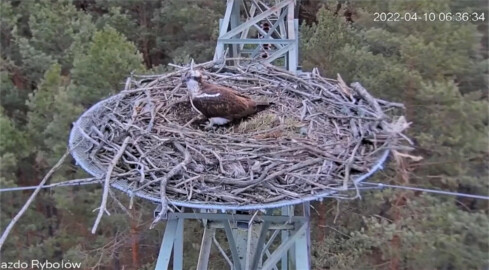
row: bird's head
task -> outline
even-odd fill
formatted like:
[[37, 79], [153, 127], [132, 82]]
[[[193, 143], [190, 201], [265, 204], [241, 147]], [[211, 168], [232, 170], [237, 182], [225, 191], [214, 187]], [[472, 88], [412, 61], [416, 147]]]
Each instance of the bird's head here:
[[200, 90], [200, 85], [202, 82], [202, 74], [200, 70], [195, 69], [193, 58], [190, 65], [190, 69], [186, 75], [184, 76], [183, 81], [187, 86], [187, 88], [191, 94], [197, 94]]
[[186, 75], [183, 80], [186, 84], [187, 83], [190, 81], [194, 81], [200, 83], [202, 82], [202, 78], [203, 78], [202, 74], [200, 70], [190, 70]]

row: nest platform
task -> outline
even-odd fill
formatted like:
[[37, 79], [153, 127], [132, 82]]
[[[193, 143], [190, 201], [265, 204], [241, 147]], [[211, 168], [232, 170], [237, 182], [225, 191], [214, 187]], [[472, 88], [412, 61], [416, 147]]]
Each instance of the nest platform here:
[[321, 77], [317, 71], [296, 75], [275, 67], [257, 64], [244, 67], [219, 67], [210, 62], [199, 65], [207, 82], [228, 86], [258, 100], [263, 99], [275, 103], [270, 108], [248, 118], [211, 130], [204, 129], [205, 120], [192, 107], [181, 77], [188, 71], [189, 67], [179, 67], [176, 71], [161, 75], [131, 76], [127, 81], [125, 90], [94, 105], [77, 120], [71, 133], [69, 143], [77, 163], [95, 177], [110, 177], [110, 185], [127, 193], [167, 205], [214, 209], [256, 209], [273, 208], [328, 197], [347, 197], [359, 182], [371, 175], [382, 166], [390, 150], [400, 146], [404, 136], [402, 132], [408, 125], [402, 116], [393, 116], [392, 112], [403, 106], [374, 98], [357, 82], [348, 87], [341, 79], [334, 80]]

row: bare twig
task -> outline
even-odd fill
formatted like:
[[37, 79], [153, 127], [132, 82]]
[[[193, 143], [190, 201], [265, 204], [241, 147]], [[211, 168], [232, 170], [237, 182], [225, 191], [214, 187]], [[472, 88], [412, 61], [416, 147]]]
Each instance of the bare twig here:
[[168, 208], [168, 201], [166, 193], [166, 189], [167, 183], [170, 178], [174, 176], [182, 170], [191, 160], [191, 156], [187, 149], [183, 148], [179, 143], [175, 142], [173, 143], [177, 150], [184, 155], [184, 160], [171, 169], [160, 181], [160, 198], [162, 206], [161, 210], [159, 214], [152, 223], [151, 228], [155, 226], [155, 224], [165, 216], [167, 212]]
[[360, 83], [356, 82], [355, 82], [351, 84], [351, 86], [362, 98], [368, 102], [370, 106], [372, 106], [375, 110], [380, 119], [383, 119], [385, 116], [383, 111], [380, 106], [378, 102]]
[[0, 239], [0, 251], [3, 246], [10, 232], [18, 221], [26, 211], [44, 185], [51, 177], [63, 163], [70, 153], [68, 149], [64, 154], [52, 168], [48, 172], [41, 181], [38, 186], [34, 191], [21, 209], [10, 222], [7, 226]]
[[131, 138], [132, 137], [126, 137], [123, 142], [121, 146], [109, 165], [107, 169], [107, 172], [105, 176], [104, 186], [102, 200], [96, 220], [91, 230], [92, 234], [95, 234], [97, 228], [106, 209], [107, 202], [110, 185], [110, 180], [112, 172], [117, 163], [120, 159], [124, 152]]

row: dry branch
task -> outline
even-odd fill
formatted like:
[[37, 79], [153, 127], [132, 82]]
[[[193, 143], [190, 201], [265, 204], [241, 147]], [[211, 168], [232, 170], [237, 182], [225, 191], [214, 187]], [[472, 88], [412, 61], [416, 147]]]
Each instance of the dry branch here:
[[0, 251], [3, 246], [10, 232], [18, 221], [26, 211], [44, 185], [51, 177], [63, 163], [70, 153], [69, 153], [68, 149], [64, 154], [52, 168], [48, 172], [31, 195], [22, 208], [10, 222], [3, 233], [0, 239]]
[[100, 222], [103, 215], [107, 210], [106, 209], [107, 202], [109, 191], [110, 186], [109, 186], [112, 173], [113, 170], [119, 161], [125, 150], [131, 138], [132, 137], [126, 137], [123, 142], [118, 151], [110, 163], [107, 169], [107, 172], [105, 177], [103, 195], [102, 200], [96, 220], [91, 230], [92, 234], [95, 234], [97, 227]]
[[178, 173], [191, 161], [191, 157], [189, 152], [185, 149], [178, 143], [174, 141], [174, 145], [178, 151], [182, 153], [184, 157], [184, 160], [171, 169], [160, 181], [160, 194], [161, 206], [161, 210], [159, 214], [155, 219], [153, 223], [152, 227], [160, 220], [165, 216], [168, 210], [168, 201], [166, 193], [167, 185], [169, 179], [173, 177]]

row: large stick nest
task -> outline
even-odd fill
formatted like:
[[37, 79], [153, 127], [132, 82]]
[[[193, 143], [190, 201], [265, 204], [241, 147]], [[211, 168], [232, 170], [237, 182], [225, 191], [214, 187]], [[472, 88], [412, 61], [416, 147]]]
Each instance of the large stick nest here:
[[258, 99], [265, 99], [275, 103], [270, 108], [241, 121], [209, 131], [203, 128], [204, 119], [192, 108], [181, 76], [189, 70], [185, 66], [165, 75], [133, 77], [128, 78], [125, 90], [117, 96], [100, 103], [96, 114], [86, 114], [83, 126], [78, 125], [84, 140], [92, 146], [87, 148], [90, 163], [100, 168], [110, 168], [111, 179], [124, 179], [131, 191], [143, 190], [161, 200], [164, 205], [169, 200], [228, 205], [263, 204], [299, 198], [332, 190], [343, 190], [353, 187], [353, 179], [369, 171], [384, 151], [400, 145], [401, 132], [408, 126], [402, 118], [395, 118], [385, 113], [400, 105], [373, 98], [360, 84], [355, 83], [349, 88], [341, 79], [335, 80], [323, 78], [316, 71], [300, 77], [273, 66], [255, 66], [217, 68], [211, 63], [198, 64], [209, 82], [230, 87]]

